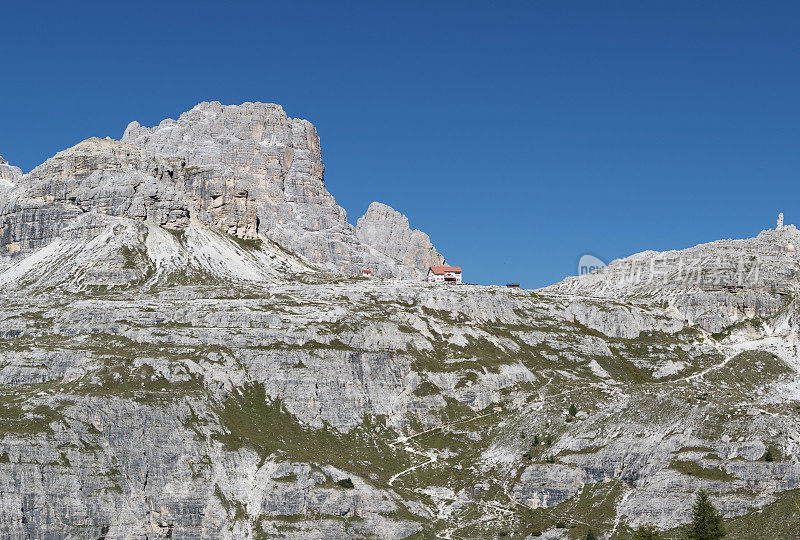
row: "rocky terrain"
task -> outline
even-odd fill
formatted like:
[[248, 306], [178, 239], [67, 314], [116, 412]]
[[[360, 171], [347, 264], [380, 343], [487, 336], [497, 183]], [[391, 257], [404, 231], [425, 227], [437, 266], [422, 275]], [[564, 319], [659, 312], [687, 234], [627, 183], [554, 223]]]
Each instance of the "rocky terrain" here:
[[445, 261], [444, 257], [436, 251], [427, 234], [418, 230], [412, 230], [407, 217], [386, 205], [378, 202], [373, 202], [369, 207], [365, 215], [358, 219], [356, 227], [356, 235], [360, 241], [367, 245], [371, 246], [392, 259], [410, 267], [427, 270], [431, 266], [443, 265]]
[[22, 175], [21, 170], [17, 167], [11, 166], [0, 156], [0, 189], [8, 189], [12, 188]]
[[800, 258], [795, 253], [795, 246], [800, 246], [800, 233], [794, 225], [781, 225], [776, 230], [764, 230], [755, 238], [740, 240], [722, 240], [679, 251], [657, 252], [649, 251], [614, 261], [608, 266], [586, 276], [568, 278], [547, 289], [564, 293], [621, 299], [644, 298], [673, 306], [683, 314], [688, 324], [695, 324], [711, 332], [718, 332], [727, 326], [745, 319], [771, 317], [782, 307], [800, 273]]
[[[724, 240], [682, 251], [638, 254], [597, 272], [532, 292], [488, 286], [427, 284], [418, 279], [428, 264], [444, 262], [425, 233], [412, 230], [404, 215], [377, 203], [352, 227], [324, 184], [319, 140], [311, 123], [288, 118], [278, 105], [205, 103], [152, 129], [130, 124], [122, 140], [85, 140], [26, 174], [0, 162], [0, 537], [13, 538], [585, 538], [589, 527], [601, 538], [630, 539], [632, 527], [649, 522], [677, 539], [697, 489], [705, 487], [725, 516], [730, 538], [794, 538], [800, 504], [800, 379], [797, 230], [786, 226], [745, 240]], [[354, 277], [367, 266], [383, 278]]]
[[[179, 156], [193, 178], [192, 186], [200, 215], [216, 227], [241, 238], [267, 237], [300, 254], [323, 270], [356, 274], [366, 267], [381, 277], [420, 277], [428, 268], [427, 260], [437, 254], [428, 241], [422, 242], [418, 234], [404, 233], [395, 229], [393, 239], [415, 242], [415, 245], [387, 245], [366, 242], [347, 221], [346, 213], [326, 189], [320, 142], [314, 126], [307, 121], [289, 118], [280, 106], [275, 104], [247, 103], [237, 106], [223, 106], [217, 102], [199, 104], [176, 120], [168, 119], [149, 129], [132, 122], [125, 131], [121, 141], [162, 155]], [[368, 213], [367, 220], [373, 224], [369, 231], [395, 227], [394, 211], [378, 215]], [[414, 262], [422, 262], [419, 266], [405, 265], [384, 254], [388, 246], [389, 253], [397, 253]], [[367, 239], [386, 240], [379, 234], [366, 234]], [[393, 220], [385, 228], [378, 222], [383, 219]]]

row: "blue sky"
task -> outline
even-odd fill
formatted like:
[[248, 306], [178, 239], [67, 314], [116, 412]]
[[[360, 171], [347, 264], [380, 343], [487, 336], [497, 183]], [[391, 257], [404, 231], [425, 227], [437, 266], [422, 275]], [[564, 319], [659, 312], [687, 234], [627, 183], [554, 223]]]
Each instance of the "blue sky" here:
[[800, 223], [800, 43], [798, 2], [741, 2], [339, 2], [142, 2], [6, 3], [0, 37], [0, 155], [27, 171], [58, 151], [91, 136], [120, 137], [129, 120], [151, 125], [178, 115], [203, 100], [278, 102], [290, 116], [311, 120], [321, 136], [327, 186], [354, 223], [373, 199], [384, 202], [407, 214], [413, 226], [427, 232], [449, 263], [464, 266], [466, 281], [485, 283], [521, 282], [525, 287], [543, 286], [575, 273], [579, 255], [589, 252], [608, 260], [648, 249], [677, 249], [721, 238], [752, 236], [773, 225], [779, 209], [789, 222]]

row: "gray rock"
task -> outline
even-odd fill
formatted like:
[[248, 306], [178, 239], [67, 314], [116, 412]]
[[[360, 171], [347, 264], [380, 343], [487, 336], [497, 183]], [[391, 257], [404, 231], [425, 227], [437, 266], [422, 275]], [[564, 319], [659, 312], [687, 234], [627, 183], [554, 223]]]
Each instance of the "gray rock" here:
[[11, 188], [17, 183], [22, 176], [21, 168], [8, 164], [1, 156], [0, 158], [0, 190]]
[[800, 255], [794, 246], [800, 246], [800, 232], [791, 224], [779, 230], [763, 230], [757, 237], [739, 240], [722, 240], [696, 246], [685, 250], [661, 252], [648, 251], [615, 261], [596, 272], [578, 277], [571, 277], [545, 289], [549, 291], [579, 295], [626, 300], [645, 299], [674, 307], [676, 315], [711, 332], [718, 332], [725, 327], [748, 318], [773, 316], [786, 302], [790, 290], [797, 286], [800, 275]]
[[419, 277], [423, 277], [430, 266], [446, 264], [444, 257], [436, 251], [427, 234], [416, 229], [412, 230], [406, 216], [386, 205], [378, 202], [373, 202], [363, 216], [357, 220], [356, 234], [360, 241], [405, 266], [419, 269]]
[[[796, 406], [800, 396], [800, 302], [786, 292], [798, 288], [795, 250], [800, 234], [791, 226], [744, 240], [728, 240], [667, 254], [644, 253], [612, 264], [605, 273], [569, 280], [539, 292], [467, 285], [448, 287], [402, 279], [367, 280], [320, 272], [372, 265], [382, 275], [413, 276], [441, 257], [401, 214], [375, 203], [354, 230], [324, 187], [318, 141], [310, 123], [290, 119], [274, 104], [225, 107], [212, 102], [149, 130], [132, 123], [122, 141], [91, 139], [58, 154], [25, 176], [7, 167], [14, 182], [0, 197], [0, 538], [406, 538], [494, 538], [531, 530], [531, 507], [545, 523], [591, 523], [603, 536], [646, 521], [667, 529], [688, 521], [695, 490], [704, 487], [727, 518], [758, 512], [770, 517], [800, 484], [800, 442]], [[562, 538], [573, 529], [549, 528], [540, 538]], [[761, 536], [792, 538], [792, 528]]]
[[181, 229], [188, 226], [191, 202], [185, 187], [190, 181], [190, 174], [180, 162], [157, 157], [136, 147], [109, 140], [92, 138], [60, 153], [35, 169], [0, 201], [0, 252], [22, 256], [49, 244], [80, 216], [87, 213], [121, 217], [150, 222], [168, 229]]
[[404, 267], [391, 258], [362, 244], [347, 219], [346, 213], [326, 189], [319, 137], [313, 125], [307, 121], [289, 118], [278, 104], [247, 103], [237, 106], [224, 106], [217, 102], [204, 102], [174, 120], [168, 119], [151, 128], [146, 128], [133, 121], [127, 128], [121, 140], [160, 154], [185, 158], [190, 167], [204, 167], [205, 186], [201, 195], [210, 210], [221, 209], [220, 215], [227, 216], [226, 208], [233, 201], [245, 219], [236, 223], [236, 227], [225, 227], [226, 232], [245, 238], [264, 235], [323, 269], [350, 274], [360, 274], [362, 269], [370, 268], [380, 276], [406, 276], [414, 273], [414, 267]]
[[[313, 126], [306, 121], [288, 118], [279, 105], [246, 103], [240, 106], [223, 106], [218, 103], [202, 103], [176, 120], [166, 120], [154, 128], [143, 128], [133, 121], [125, 131], [123, 142], [94, 138], [67, 149], [33, 170], [20, 185], [20, 170], [0, 163], [0, 172], [5, 196], [0, 202], [0, 257], [3, 267], [54, 241], [70, 223], [73, 229], [80, 215], [91, 213], [142, 221], [180, 232], [194, 222], [244, 240], [261, 239], [281, 247], [288, 256], [302, 259], [304, 264], [339, 273], [358, 275], [367, 267], [377, 276], [418, 277], [424, 249], [435, 252], [423, 233], [408, 231], [405, 249], [399, 246], [389, 255], [360, 241], [344, 212], [325, 188], [319, 139]], [[102, 232], [97, 228], [85, 230], [87, 240]]]

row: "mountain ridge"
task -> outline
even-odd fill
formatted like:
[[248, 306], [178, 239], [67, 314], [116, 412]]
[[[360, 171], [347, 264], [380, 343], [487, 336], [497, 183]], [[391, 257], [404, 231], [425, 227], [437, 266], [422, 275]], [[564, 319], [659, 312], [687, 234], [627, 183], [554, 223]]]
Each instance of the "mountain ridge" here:
[[[0, 165], [5, 187], [12, 188], [0, 208], [0, 222], [4, 223], [0, 238], [0, 257], [12, 255], [17, 259], [57, 237], [59, 224], [71, 221], [86, 210], [138, 220], [152, 221], [168, 229], [183, 229], [191, 216], [207, 226], [245, 240], [262, 237], [302, 256], [307, 263], [326, 271], [360, 275], [363, 268], [384, 277], [420, 278], [431, 264], [442, 260], [425, 234], [412, 232], [407, 222], [382, 223], [395, 214], [372, 215], [371, 226], [376, 230], [390, 225], [396, 233], [370, 244], [366, 236], [359, 237], [325, 187], [319, 139], [311, 122], [289, 118], [278, 104], [247, 103], [239, 106], [224, 106], [216, 102], [203, 102], [176, 120], [167, 119], [152, 128], [144, 128], [134, 121], [129, 124], [120, 142], [93, 137], [59, 153], [23, 177], [19, 169]], [[404, 262], [386, 255], [404, 256]], [[412, 242], [393, 246], [391, 242]]]
[[[150, 129], [131, 123], [121, 141], [91, 138], [57, 154], [25, 176], [7, 167], [14, 185], [0, 191], [0, 488], [0, 537], [190, 538], [586, 538], [590, 529], [601, 539], [628, 540], [639, 524], [651, 523], [674, 538], [691, 516], [691, 502], [698, 488], [709, 490], [733, 538], [792, 538], [800, 485], [800, 306], [797, 301], [800, 233], [792, 227], [670, 252], [642, 252], [588, 276], [574, 277], [536, 291], [495, 286], [432, 284], [420, 280], [424, 265], [445, 259], [402, 213], [375, 202], [353, 228], [326, 188], [318, 139], [311, 123], [289, 119], [278, 105], [206, 103]], [[380, 279], [361, 277], [368, 266]]]

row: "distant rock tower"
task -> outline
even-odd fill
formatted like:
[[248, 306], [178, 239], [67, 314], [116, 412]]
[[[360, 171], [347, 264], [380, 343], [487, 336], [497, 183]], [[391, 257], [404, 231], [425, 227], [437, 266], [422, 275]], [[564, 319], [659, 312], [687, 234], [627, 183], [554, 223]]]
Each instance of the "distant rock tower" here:
[[783, 230], [784, 226], [784, 216], [782, 212], [778, 215], [776, 231], [777, 230]]

